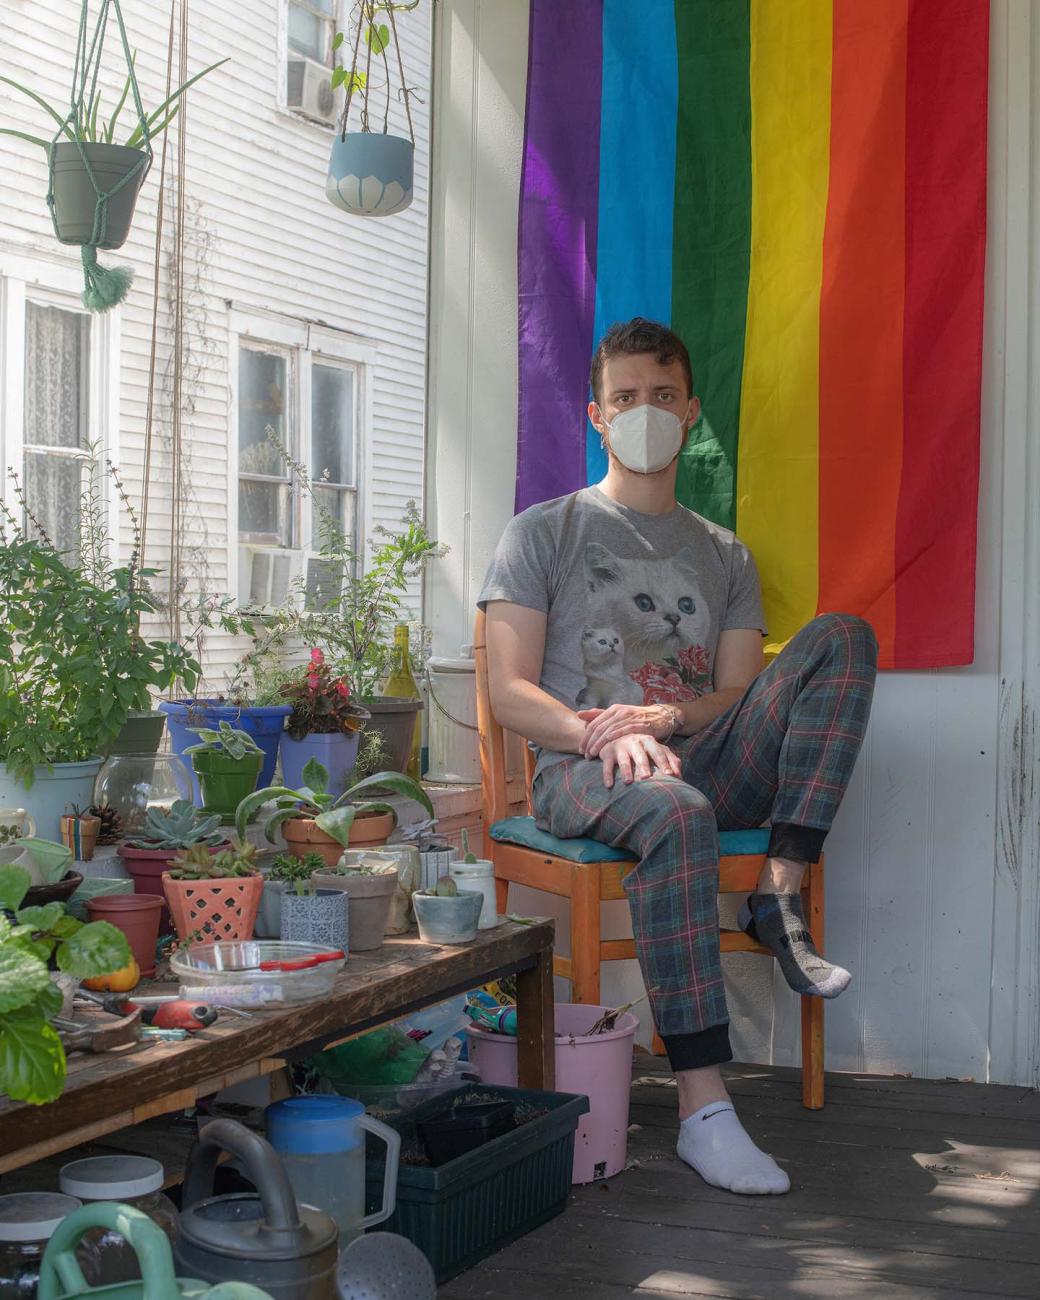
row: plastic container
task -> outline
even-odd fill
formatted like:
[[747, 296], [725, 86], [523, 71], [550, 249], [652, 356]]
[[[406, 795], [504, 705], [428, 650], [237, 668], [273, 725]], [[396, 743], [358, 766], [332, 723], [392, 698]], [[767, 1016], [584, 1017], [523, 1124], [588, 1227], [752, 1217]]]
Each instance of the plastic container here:
[[449, 1113], [419, 1122], [417, 1127], [431, 1165], [436, 1167], [456, 1158], [511, 1130], [514, 1126], [514, 1112], [511, 1102], [488, 1102], [454, 1106]]
[[[59, 1172], [59, 1185], [62, 1192], [85, 1202], [116, 1201], [141, 1211], [162, 1230], [172, 1245], [178, 1237], [178, 1222], [176, 1208], [163, 1192], [164, 1170], [160, 1162], [147, 1157], [127, 1155], [112, 1155], [77, 1160], [64, 1165]], [[84, 1256], [92, 1247], [96, 1254], [99, 1285], [105, 1286], [141, 1279], [141, 1271], [136, 1250], [125, 1237], [112, 1228], [98, 1225], [86, 1231], [77, 1250], [82, 1268]]]
[[496, 927], [499, 923], [496, 889], [493, 863], [489, 860], [478, 860], [472, 864], [461, 860], [456, 860], [449, 865], [449, 874], [458, 884], [460, 889], [480, 892], [484, 898], [477, 927], [482, 930]]
[[[320, 1208], [337, 1223], [341, 1250], [369, 1227], [387, 1220], [394, 1210], [401, 1136], [391, 1128], [366, 1115], [361, 1102], [327, 1095], [288, 1098], [265, 1108], [265, 1123], [268, 1140], [280, 1156], [298, 1202]], [[376, 1211], [365, 1216], [366, 1178], [365, 1132], [384, 1142], [387, 1148], [382, 1202]]]
[[[236, 985], [257, 990], [259, 1001], [296, 1002], [327, 995], [331, 991], [336, 974], [343, 968], [346, 959], [342, 956], [308, 968], [284, 971], [260, 969], [261, 962], [295, 963], [330, 952], [327, 947], [301, 942], [271, 941], [223, 942], [195, 945], [186, 950], [175, 951], [170, 958], [172, 974], [181, 984], [195, 989]], [[265, 988], [275, 996], [268, 998], [260, 996]]]
[[[557, 1085], [567, 1092], [587, 1094], [590, 1110], [579, 1126], [574, 1147], [573, 1183], [580, 1184], [612, 1176], [623, 1168], [626, 1160], [634, 1036], [639, 1022], [631, 1012], [622, 1015], [614, 1031], [589, 1037], [586, 1032], [609, 1008], [577, 1004], [555, 1004], [556, 1035], [555, 1068]], [[470, 1059], [485, 1084], [515, 1085], [517, 1078], [517, 1038], [468, 1026]]]
[[[481, 775], [477, 724], [475, 663], [471, 655], [473, 646], [462, 646], [459, 658], [431, 658], [428, 665], [427, 682], [430, 701], [428, 712], [428, 735], [429, 765], [424, 777], [428, 782], [443, 784], [481, 784]], [[507, 776], [512, 778], [523, 775], [523, 741], [513, 733], [506, 733], [506, 758]]]
[[[220, 721], [228, 721], [232, 727], [246, 731], [264, 753], [264, 759], [257, 785], [260, 789], [272, 784], [285, 719], [291, 711], [290, 705], [237, 706], [210, 699], [193, 699], [176, 701], [160, 701], [159, 707], [167, 716], [168, 731], [174, 752], [182, 759], [188, 746], [198, 743], [198, 736], [192, 728], [206, 727], [218, 729]], [[201, 806], [201, 793], [197, 776], [192, 772], [195, 802]]]
[[[0, 1300], [33, 1300], [36, 1295], [41, 1262], [47, 1243], [66, 1215], [81, 1207], [76, 1197], [50, 1192], [31, 1192], [0, 1196]], [[96, 1252], [92, 1247], [88, 1252], [86, 1273], [96, 1278], [97, 1266]]]
[[[438, 1282], [443, 1282], [560, 1213], [565, 1208], [570, 1191], [575, 1128], [588, 1107], [587, 1098], [560, 1093], [494, 1088], [471, 1084], [429, 1104], [420, 1111], [391, 1122], [401, 1133], [404, 1146], [417, 1139], [417, 1122], [449, 1112], [456, 1097], [485, 1101], [511, 1101], [518, 1124], [513, 1130], [437, 1168], [401, 1165], [398, 1173], [397, 1207], [386, 1228], [405, 1236], [421, 1249], [434, 1267]], [[382, 1160], [369, 1159], [367, 1169], [369, 1205], [375, 1205], [385, 1174]]]

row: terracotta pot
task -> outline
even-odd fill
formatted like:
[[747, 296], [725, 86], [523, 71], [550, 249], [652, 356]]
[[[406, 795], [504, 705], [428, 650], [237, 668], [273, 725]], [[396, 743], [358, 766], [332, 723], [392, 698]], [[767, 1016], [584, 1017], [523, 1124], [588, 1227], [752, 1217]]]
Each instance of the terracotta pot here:
[[259, 873], [249, 876], [210, 880], [179, 880], [164, 872], [162, 885], [179, 939], [185, 939], [197, 931], [204, 933], [201, 942], [244, 941], [252, 937], [264, 884], [263, 878]]
[[[137, 848], [125, 843], [119, 845], [117, 851], [133, 881], [134, 893], [163, 896], [163, 877], [174, 858], [178, 856], [180, 850], [149, 850]], [[160, 933], [168, 933], [172, 928], [172, 919], [169, 910], [164, 907], [160, 920]], [[224, 849], [231, 847], [231, 841], [224, 841], [216, 846], [207, 846], [210, 854], [214, 855]]]
[[[290, 854], [302, 859], [308, 852], [318, 852], [330, 867], [336, 866], [344, 850], [342, 845], [317, 827], [313, 818], [293, 818], [282, 823], [281, 830]], [[394, 829], [394, 816], [389, 813], [370, 812], [360, 814], [352, 823], [349, 839], [350, 847], [383, 844]]]
[[102, 896], [87, 901], [87, 910], [90, 921], [108, 921], [124, 933], [143, 977], [150, 978], [155, 974], [155, 954], [161, 915], [165, 909], [163, 896], [138, 893], [126, 893]]
[[370, 951], [380, 947], [384, 939], [392, 900], [398, 884], [398, 872], [394, 871], [378, 874], [325, 873], [315, 872], [312, 881], [316, 889], [333, 889], [345, 892], [349, 898], [349, 942], [351, 951]]
[[101, 823], [98, 816], [85, 816], [63, 815], [60, 819], [60, 827], [61, 841], [77, 860], [88, 861], [93, 858]]

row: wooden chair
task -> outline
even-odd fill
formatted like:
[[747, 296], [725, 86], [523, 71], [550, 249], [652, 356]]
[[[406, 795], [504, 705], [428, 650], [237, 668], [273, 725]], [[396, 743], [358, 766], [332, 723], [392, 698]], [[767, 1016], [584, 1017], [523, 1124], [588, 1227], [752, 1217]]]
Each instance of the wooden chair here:
[[[475, 623], [474, 644], [482, 782], [482, 801], [486, 843], [494, 865], [499, 912], [506, 911], [509, 883], [515, 883], [570, 899], [570, 957], [555, 956], [554, 973], [571, 981], [573, 1002], [599, 1005], [601, 962], [636, 958], [634, 939], [608, 940], [601, 939], [600, 903], [627, 898], [621, 881], [636, 863], [630, 854], [588, 838], [560, 839], [538, 829], [532, 816], [511, 816], [507, 789], [505, 732], [491, 715], [484, 613], [479, 612]], [[754, 893], [768, 845], [769, 829], [720, 832], [719, 893]], [[824, 1003], [819, 997], [801, 998], [802, 1096], [804, 1107], [817, 1110], [824, 1105]], [[822, 859], [808, 867], [801, 893], [807, 922], [819, 952], [824, 950], [824, 865]], [[720, 930], [721, 951], [771, 954], [770, 950], [741, 932]], [[533, 757], [525, 745], [525, 762], [529, 813]]]

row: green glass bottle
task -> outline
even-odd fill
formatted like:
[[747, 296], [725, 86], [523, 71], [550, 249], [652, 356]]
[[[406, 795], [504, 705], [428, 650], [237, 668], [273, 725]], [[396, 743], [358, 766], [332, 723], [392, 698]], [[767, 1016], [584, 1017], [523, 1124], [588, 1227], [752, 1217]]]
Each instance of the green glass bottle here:
[[[402, 623], [396, 626], [394, 635], [392, 669], [384, 688], [384, 694], [393, 698], [421, 699], [421, 693], [411, 668], [409, 646], [409, 627]], [[421, 713], [417, 712], [411, 752], [406, 771], [408, 776], [419, 781], [421, 774]]]

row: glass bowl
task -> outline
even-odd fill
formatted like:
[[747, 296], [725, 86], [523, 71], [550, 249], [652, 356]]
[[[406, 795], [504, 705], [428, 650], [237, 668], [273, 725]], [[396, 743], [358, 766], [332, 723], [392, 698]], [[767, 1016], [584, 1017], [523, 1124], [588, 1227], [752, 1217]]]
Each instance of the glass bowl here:
[[130, 838], [140, 833], [146, 822], [148, 810], [154, 806], [167, 810], [176, 800], [193, 800], [193, 786], [191, 774], [183, 761], [172, 753], [150, 754], [113, 754], [104, 762], [95, 781], [94, 804], [98, 806], [109, 805], [119, 818], [119, 834], [121, 838]]

